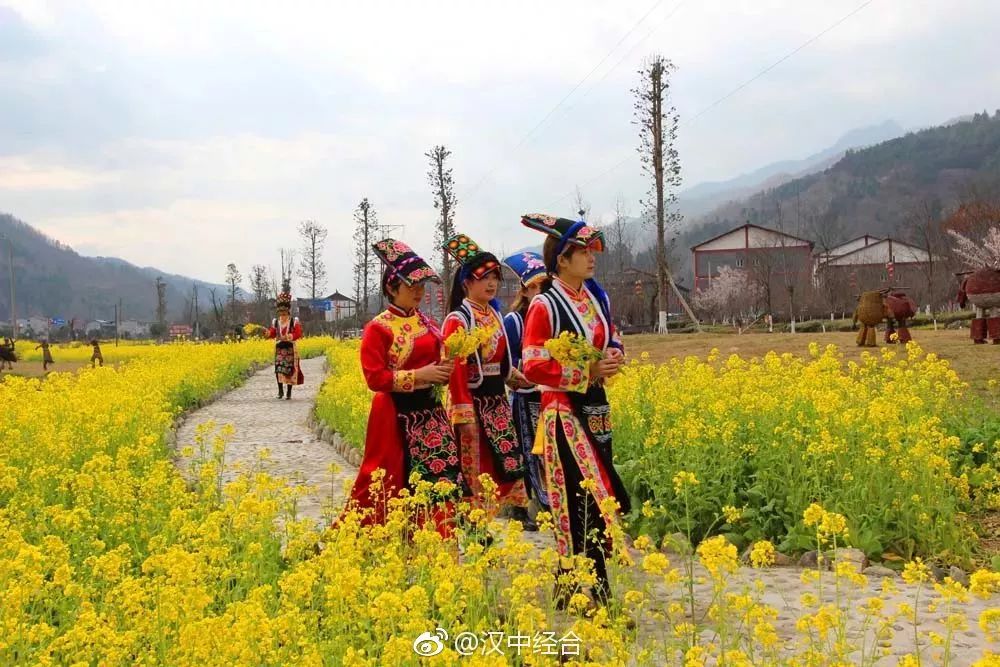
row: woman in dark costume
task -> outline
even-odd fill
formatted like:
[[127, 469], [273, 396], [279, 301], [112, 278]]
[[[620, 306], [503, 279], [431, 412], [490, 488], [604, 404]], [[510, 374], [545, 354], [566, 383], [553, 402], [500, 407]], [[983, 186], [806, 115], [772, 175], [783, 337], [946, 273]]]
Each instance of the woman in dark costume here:
[[[537, 503], [539, 509], [548, 510], [548, 501], [541, 458], [531, 453], [533, 447], [541, 405], [541, 393], [536, 385], [515, 379], [508, 383], [511, 388], [511, 402], [517, 436], [526, 460], [528, 475], [526, 486], [529, 497]], [[510, 312], [504, 316], [504, 325], [510, 349], [513, 368], [523, 371], [522, 348], [525, 320], [529, 304], [548, 280], [542, 256], [534, 252], [527, 251], [506, 257], [503, 261], [519, 278], [520, 286]]]
[[[542, 389], [542, 405], [535, 449], [543, 458], [549, 503], [553, 517], [561, 568], [570, 568], [573, 555], [584, 555], [593, 561], [597, 584], [594, 594], [598, 602], [605, 603], [611, 594], [606, 564], [610, 550], [608, 527], [631, 509], [628, 495], [613, 465], [610, 412], [603, 381], [618, 373], [624, 361], [622, 346], [613, 325], [607, 295], [594, 278], [595, 252], [603, 250], [602, 233], [582, 222], [535, 213], [522, 217], [522, 225], [548, 234], [543, 247], [544, 262], [554, 281], [529, 305], [523, 343], [524, 375]], [[544, 344], [565, 331], [585, 339], [604, 355], [599, 361], [575, 364], [556, 360]], [[620, 511], [608, 511], [609, 499], [616, 500]], [[561, 592], [560, 601], [565, 603], [565, 591]]]
[[275, 373], [279, 391], [278, 399], [291, 399], [293, 385], [301, 385], [304, 381], [304, 376], [300, 368], [299, 357], [296, 341], [302, 337], [302, 328], [298, 318], [291, 317], [291, 307], [292, 297], [287, 282], [283, 287], [283, 291], [277, 296], [276, 303], [277, 317], [273, 320], [268, 332], [268, 338], [276, 340], [275, 351]]
[[459, 234], [448, 241], [444, 247], [459, 263], [450, 294], [449, 313], [444, 322], [444, 339], [461, 329], [471, 334], [485, 333], [485, 340], [471, 356], [456, 363], [449, 385], [451, 420], [459, 440], [463, 472], [473, 506], [491, 510], [495, 507], [484, 496], [479, 476], [486, 473], [497, 484], [500, 507], [506, 509], [509, 517], [531, 527], [527, 512], [528, 500], [524, 482], [524, 458], [517, 441], [510, 405], [506, 396], [505, 382], [513, 378], [524, 378], [512, 365], [496, 294], [501, 277], [501, 266], [495, 255], [483, 251], [467, 235]]
[[[368, 422], [363, 460], [350, 497], [348, 508], [362, 510], [362, 524], [385, 522], [387, 501], [409, 485], [410, 476], [415, 472], [424, 480], [432, 482], [447, 481], [455, 486], [451, 495], [434, 494], [438, 502], [431, 518], [441, 536], [450, 537], [453, 527], [453, 501], [463, 486], [458, 448], [446, 413], [432, 386], [446, 384], [453, 370], [454, 362], [442, 361], [442, 338], [437, 324], [418, 309], [424, 294], [426, 281], [440, 281], [433, 269], [403, 242], [388, 237], [372, 247], [386, 267], [382, 277], [382, 290], [389, 302], [389, 307], [367, 324], [362, 335], [360, 351], [362, 369], [369, 388], [375, 392]], [[376, 470], [384, 471], [380, 489], [372, 493]]]

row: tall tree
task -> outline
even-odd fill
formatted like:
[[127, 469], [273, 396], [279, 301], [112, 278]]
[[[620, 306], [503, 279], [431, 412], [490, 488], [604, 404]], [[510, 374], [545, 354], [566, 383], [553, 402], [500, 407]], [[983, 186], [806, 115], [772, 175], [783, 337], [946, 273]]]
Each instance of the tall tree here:
[[157, 309], [156, 313], [158, 326], [162, 336], [166, 331], [166, 284], [162, 277], [157, 277], [155, 282], [157, 295]]
[[252, 266], [249, 281], [250, 287], [256, 303], [263, 303], [267, 301], [271, 293], [271, 281], [268, 270], [264, 265], [258, 264]]
[[355, 211], [354, 215], [356, 226], [354, 234], [355, 246], [355, 297], [359, 307], [359, 314], [363, 317], [369, 313], [369, 297], [375, 284], [378, 271], [377, 259], [370, 248], [378, 239], [379, 228], [375, 209], [367, 197], [362, 199]]
[[267, 315], [267, 303], [269, 298], [272, 293], [272, 281], [268, 269], [263, 265], [257, 264], [252, 266], [248, 280], [254, 301], [253, 312], [254, 321], [263, 321]]
[[[434, 201], [434, 207], [438, 212], [438, 217], [436, 225], [435, 240], [439, 248], [443, 246], [445, 242], [455, 234], [454, 216], [458, 201], [454, 189], [452, 169], [446, 165], [451, 153], [444, 145], [433, 146], [425, 155], [429, 160], [429, 169], [427, 173], [427, 177], [433, 193]], [[443, 284], [450, 289], [454, 267], [452, 258], [443, 248], [441, 254]]]
[[325, 264], [322, 258], [322, 252], [328, 232], [326, 228], [311, 220], [300, 223], [298, 230], [303, 244], [298, 276], [308, 288], [311, 299], [315, 300], [324, 289], [327, 275]]
[[291, 280], [293, 271], [295, 256], [294, 250], [283, 248], [279, 250], [281, 265], [281, 276], [280, 290], [291, 290]]
[[683, 216], [676, 209], [677, 191], [681, 184], [681, 168], [676, 142], [679, 117], [675, 107], [665, 105], [669, 99], [670, 77], [675, 68], [671, 61], [660, 55], [652, 55], [640, 71], [640, 85], [633, 89], [636, 100], [634, 107], [634, 123], [639, 126], [640, 136], [639, 152], [643, 170], [653, 181], [644, 204], [656, 225], [656, 256], [659, 308], [658, 329], [665, 334], [668, 306], [668, 285], [673, 290], [682, 306], [697, 329], [701, 330], [698, 321], [686, 300], [676, 285], [668, 261], [668, 233], [675, 235]]
[[229, 263], [226, 270], [225, 281], [228, 287], [228, 296], [229, 306], [234, 322], [238, 321], [236, 309], [237, 309], [237, 295], [242, 278], [241, 274], [234, 263]]

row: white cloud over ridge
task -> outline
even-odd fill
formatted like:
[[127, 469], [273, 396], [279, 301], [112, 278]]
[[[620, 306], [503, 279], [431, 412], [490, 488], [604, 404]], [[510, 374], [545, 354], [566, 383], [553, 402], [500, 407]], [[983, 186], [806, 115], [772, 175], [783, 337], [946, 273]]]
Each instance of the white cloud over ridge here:
[[[276, 247], [296, 245], [295, 223], [309, 217], [329, 226], [330, 290], [351, 291], [348, 261], [353, 207], [367, 195], [384, 222], [405, 225], [402, 236], [429, 254], [433, 213], [423, 154], [434, 143], [451, 147], [459, 196], [458, 224], [483, 244], [513, 248], [538, 240], [517, 225], [519, 213], [540, 209], [634, 152], [630, 89], [643, 56], [657, 50], [679, 64], [672, 92], [683, 119], [693, 115], [860, 4], [860, 0], [794, 3], [788, 0], [664, 1], [540, 131], [516, 152], [512, 148], [648, 11], [653, 2], [449, 3], [282, 3], [133, 3], [101, 1], [50, 3], [0, 1], [0, 207], [80, 249], [218, 282], [227, 262], [277, 264]], [[777, 159], [801, 157], [831, 144], [846, 130], [892, 118], [907, 126], [926, 125], [998, 105], [1000, 48], [987, 26], [998, 25], [1000, 6], [988, 0], [878, 0], [714, 110], [682, 127], [680, 147], [687, 183], [725, 178]], [[643, 184], [636, 159], [584, 188], [597, 216], [610, 210], [619, 191], [637, 207]]]

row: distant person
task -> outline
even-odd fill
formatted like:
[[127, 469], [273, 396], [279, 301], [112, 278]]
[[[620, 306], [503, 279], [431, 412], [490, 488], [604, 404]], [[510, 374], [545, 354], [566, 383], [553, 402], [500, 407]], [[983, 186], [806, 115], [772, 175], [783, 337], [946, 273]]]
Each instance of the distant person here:
[[41, 349], [43, 354], [43, 370], [47, 372], [49, 364], [55, 364], [50, 349], [50, 344], [47, 339], [43, 339], [40, 344], [36, 346], [35, 350]]
[[93, 350], [91, 358], [92, 368], [98, 363], [103, 367], [104, 362], [102, 353], [100, 347], [99, 341], [95, 338], [90, 341], [90, 345], [92, 346]]
[[17, 361], [14, 341], [8, 337], [4, 337], [2, 346], [0, 346], [0, 370], [2, 370], [5, 364], [9, 370], [13, 370], [13, 362]]

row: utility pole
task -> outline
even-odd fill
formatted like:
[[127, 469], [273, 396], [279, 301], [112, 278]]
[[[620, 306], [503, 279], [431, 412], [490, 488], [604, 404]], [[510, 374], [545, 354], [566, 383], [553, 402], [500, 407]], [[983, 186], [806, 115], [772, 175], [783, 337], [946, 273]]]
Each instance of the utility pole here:
[[8, 260], [9, 270], [10, 292], [10, 315], [12, 335], [15, 340], [18, 338], [18, 329], [16, 317], [15, 298], [14, 268], [13, 259], [13, 246], [11, 237], [5, 237], [8, 243]]

